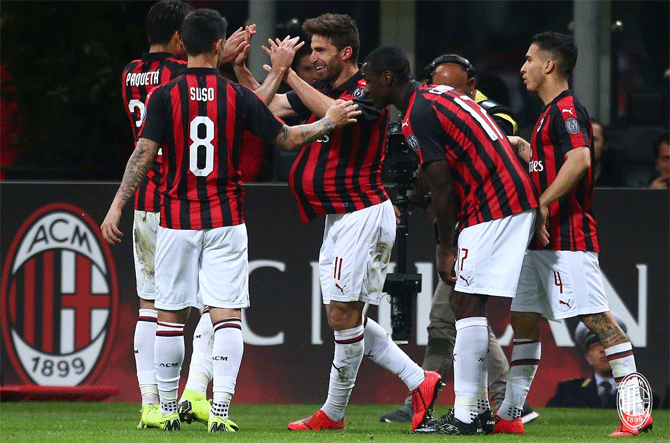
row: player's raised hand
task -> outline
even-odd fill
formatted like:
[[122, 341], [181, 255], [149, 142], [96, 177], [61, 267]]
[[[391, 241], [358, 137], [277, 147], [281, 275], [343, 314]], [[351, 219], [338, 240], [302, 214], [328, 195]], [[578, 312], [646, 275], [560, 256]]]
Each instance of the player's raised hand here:
[[246, 50], [248, 53], [248, 47], [249, 45], [248, 38], [250, 38], [249, 33], [245, 28], [241, 27], [234, 31], [224, 43], [224, 52], [221, 64], [228, 63], [234, 61], [241, 52]]
[[112, 205], [109, 210], [102, 224], [101, 225], [101, 229], [103, 237], [108, 243], [112, 245], [121, 242], [123, 234], [118, 228], [121, 215], [121, 210], [116, 208]]
[[263, 46], [262, 49], [270, 56], [272, 69], [277, 69], [288, 72], [293, 61], [296, 52], [304, 45], [305, 41], [300, 41], [300, 37], [293, 37], [287, 36], [283, 40], [275, 39], [277, 40], [268, 39], [269, 47]]
[[329, 119], [334, 124], [336, 128], [339, 127], [345, 126], [352, 123], [356, 123], [358, 116], [362, 113], [358, 109], [358, 105], [350, 101], [345, 101], [338, 99], [330, 106], [325, 115], [325, 118]]

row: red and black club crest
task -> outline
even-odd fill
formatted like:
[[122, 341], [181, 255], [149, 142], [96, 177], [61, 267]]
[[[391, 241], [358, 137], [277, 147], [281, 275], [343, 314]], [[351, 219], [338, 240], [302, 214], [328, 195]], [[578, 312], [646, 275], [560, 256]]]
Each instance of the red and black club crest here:
[[3, 265], [1, 310], [3, 338], [10, 360], [23, 381], [30, 384], [61, 386], [74, 386], [89, 382], [98, 376], [109, 353], [115, 331], [118, 300], [118, 289], [115, 265], [109, 248], [103, 240], [98, 227], [91, 217], [78, 207], [63, 203], [54, 203], [40, 208], [25, 221], [13, 241]]

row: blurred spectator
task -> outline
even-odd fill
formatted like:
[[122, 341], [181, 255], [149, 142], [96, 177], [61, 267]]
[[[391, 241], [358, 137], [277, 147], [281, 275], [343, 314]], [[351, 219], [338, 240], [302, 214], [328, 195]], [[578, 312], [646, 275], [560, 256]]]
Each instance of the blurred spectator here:
[[593, 131], [594, 161], [593, 172], [594, 186], [623, 186], [625, 183], [625, 163], [620, 152], [615, 149], [610, 149], [607, 134], [605, 129], [601, 122], [595, 119], [591, 119]]
[[[17, 122], [17, 116], [18, 104], [14, 97], [16, 89], [13, 83], [12, 78], [6, 66], [3, 63], [0, 67], [0, 88], [1, 92], [0, 107], [0, 115], [2, 115], [0, 142], [0, 167], [4, 168], [12, 165], [21, 148], [17, 143], [22, 127]], [[0, 169], [0, 180], [4, 180], [4, 171]]]
[[[575, 341], [578, 346], [584, 349], [584, 358], [594, 372], [589, 378], [583, 378], [564, 381], [558, 384], [555, 394], [548, 402], [546, 406], [551, 407], [598, 408], [617, 408], [617, 387], [612, 373], [612, 369], [606, 356], [602, 345], [597, 336], [580, 321], [575, 331]], [[616, 314], [612, 313], [623, 331], [626, 332], [626, 326]], [[654, 394], [653, 405], [658, 406], [660, 402], [658, 396]]]
[[655, 189], [669, 189], [670, 167], [670, 150], [669, 133], [667, 132], [660, 136], [654, 143], [655, 166], [659, 174], [652, 182], [651, 180], [650, 188]]

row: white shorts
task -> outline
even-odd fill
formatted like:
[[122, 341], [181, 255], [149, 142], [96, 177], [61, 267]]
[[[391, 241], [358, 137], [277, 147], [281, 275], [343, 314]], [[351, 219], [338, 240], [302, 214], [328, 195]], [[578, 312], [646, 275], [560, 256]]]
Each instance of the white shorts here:
[[517, 298], [513, 299], [510, 310], [516, 312], [533, 312], [542, 314], [547, 319], [556, 320], [588, 314], [593, 314], [608, 311], [609, 307], [605, 292], [597, 252], [575, 251], [528, 250], [525, 255], [519, 282]]
[[155, 301], [155, 259], [157, 228], [159, 224], [160, 217], [160, 213], [134, 210], [133, 233], [133, 251], [136, 279], [137, 294], [141, 299]]
[[202, 230], [180, 230], [158, 227], [156, 254], [156, 294], [155, 307], [165, 310], [179, 310], [190, 306], [201, 309], [204, 305], [218, 308], [237, 309], [249, 307], [248, 278], [248, 247], [247, 232], [245, 224]]
[[507, 297], [515, 297], [524, 253], [533, 233], [536, 211], [533, 209], [499, 219], [481, 223], [463, 229], [458, 238], [458, 255], [455, 263], [456, 281], [455, 290], [465, 293]]
[[361, 301], [375, 305], [379, 304], [395, 238], [396, 225], [392, 202], [388, 201], [350, 213], [326, 216], [323, 241], [319, 257], [320, 279], [324, 304], [329, 304], [331, 300], [342, 302]]

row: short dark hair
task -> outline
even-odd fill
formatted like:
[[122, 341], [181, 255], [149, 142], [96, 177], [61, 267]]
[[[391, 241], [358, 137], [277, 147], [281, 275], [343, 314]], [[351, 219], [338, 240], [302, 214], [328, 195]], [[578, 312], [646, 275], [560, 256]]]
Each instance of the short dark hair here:
[[[292, 64], [292, 69], [297, 69], [299, 62], [300, 61], [302, 57], [311, 55], [311, 49], [308, 43], [308, 42], [304, 45], [295, 53], [294, 58]], [[301, 40], [306, 40], [302, 38], [301, 38]]]
[[563, 34], [551, 31], [536, 34], [531, 40], [531, 44], [535, 44], [543, 51], [548, 52], [555, 61], [559, 72], [566, 78], [570, 76], [575, 66], [578, 54], [578, 50], [573, 36], [569, 34]]
[[369, 70], [379, 75], [387, 71], [392, 72], [401, 83], [407, 83], [410, 79], [410, 68], [408, 59], [399, 48], [392, 46], [381, 46], [370, 53], [365, 60], [366, 70]]
[[163, 0], [156, 3], [152, 6], [147, 14], [145, 21], [145, 28], [149, 45], [162, 44], [164, 45], [169, 43], [174, 33], [180, 29], [181, 24], [188, 13], [194, 10], [193, 6], [178, 0]]
[[320, 16], [306, 20], [302, 25], [302, 29], [311, 36], [316, 35], [323, 36], [329, 38], [334, 46], [340, 51], [347, 46], [352, 47], [352, 53], [351, 62], [357, 63], [360, 48], [359, 33], [356, 23], [351, 16], [344, 14], [335, 14], [327, 13]]
[[202, 54], [211, 50], [214, 43], [220, 39], [225, 39], [227, 24], [226, 19], [220, 15], [218, 11], [210, 9], [198, 9], [188, 14], [184, 20], [181, 27], [181, 38], [188, 55], [194, 56]]
[[670, 144], [670, 133], [668, 132], [664, 132], [666, 133], [660, 135], [654, 142], [653, 146], [654, 152], [654, 159], [658, 158], [660, 152], [660, 148], [662, 144]]

